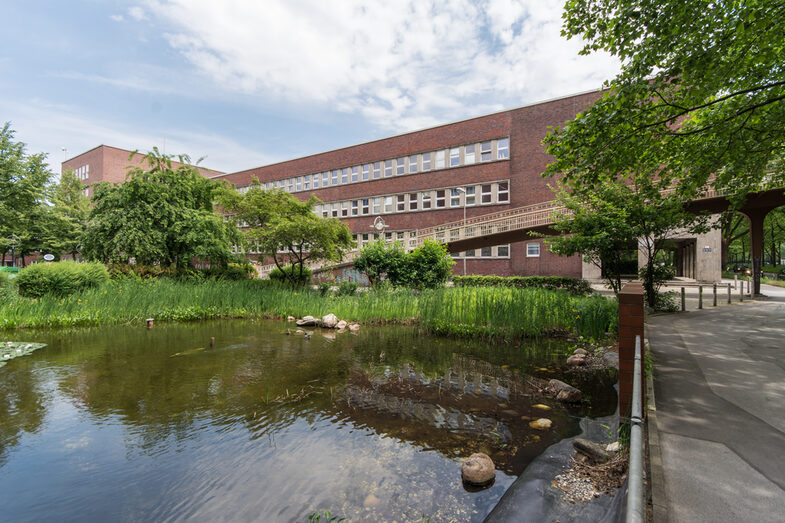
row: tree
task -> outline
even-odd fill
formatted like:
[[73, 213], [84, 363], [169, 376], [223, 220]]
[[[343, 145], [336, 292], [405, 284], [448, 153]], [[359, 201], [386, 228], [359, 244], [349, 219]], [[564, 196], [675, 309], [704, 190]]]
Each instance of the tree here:
[[426, 239], [423, 244], [415, 249], [408, 255], [409, 259], [410, 271], [412, 279], [410, 285], [421, 288], [434, 288], [446, 282], [452, 271], [452, 266], [456, 263], [450, 255], [445, 245], [434, 240]]
[[708, 229], [708, 218], [693, 215], [684, 210], [683, 201], [680, 195], [663, 191], [661, 181], [645, 176], [634, 176], [627, 184], [608, 180], [589, 189], [573, 187], [569, 190], [563, 189], [558, 198], [568, 211], [557, 217], [555, 227], [562, 235], [548, 240], [552, 250], [561, 255], [581, 254], [585, 260], [605, 269], [605, 274], [614, 292], [618, 293], [621, 287], [621, 275], [612, 269], [619, 266], [623, 256], [629, 245], [634, 245], [643, 252], [646, 261], [639, 271], [643, 284], [648, 305], [654, 308], [658, 290], [663, 278], [667, 276], [657, 265], [658, 256], [669, 245], [669, 240], [674, 234], [682, 232], [700, 233]]
[[354, 267], [367, 275], [370, 286], [374, 285], [384, 277], [394, 286], [407, 284], [411, 279], [407, 256], [402, 245], [398, 242], [388, 243], [380, 237], [373, 242], [364, 246], [354, 261]]
[[557, 158], [549, 172], [562, 173], [568, 182], [585, 185], [602, 184], [604, 180], [624, 178], [638, 172], [667, 179], [688, 197], [710, 182], [718, 188], [742, 195], [770, 184], [781, 188], [785, 183], [785, 171], [776, 160], [785, 148], [785, 132], [781, 129], [785, 116], [785, 68], [781, 67], [785, 43], [781, 33], [785, 22], [785, 4], [779, 0], [705, 2], [696, 0], [570, 0], [565, 4], [563, 34], [568, 38], [579, 36], [587, 41], [583, 54], [603, 50], [621, 59], [621, 73], [607, 84], [608, 90], [600, 100], [562, 128], [551, 132], [546, 140], [549, 152]]
[[90, 200], [84, 193], [85, 188], [72, 169], [67, 169], [61, 174], [59, 183], [52, 188], [51, 195], [51, 204], [48, 230], [47, 250], [59, 254], [69, 253], [75, 260], [80, 250], [82, 239], [90, 210]]
[[234, 190], [225, 190], [220, 199], [222, 207], [247, 228], [244, 233], [247, 243], [258, 247], [258, 251], [273, 260], [277, 268], [282, 271], [293, 286], [300, 284], [306, 271], [306, 263], [325, 261], [341, 261], [345, 253], [355, 245], [348, 227], [335, 218], [325, 219], [313, 213], [314, 205], [320, 201], [314, 197], [303, 202], [287, 192], [277, 189], [265, 190], [256, 180], [244, 195]]
[[213, 202], [219, 191], [221, 184], [203, 177], [186, 156], [179, 156], [180, 166], [173, 170], [171, 155], [163, 155], [155, 148], [144, 157], [148, 171], [139, 166], [129, 171], [125, 183], [120, 185], [101, 183], [95, 186], [93, 202], [83, 240], [83, 253], [87, 258], [107, 262], [116, 262], [183, 267], [189, 266], [193, 260], [198, 259], [225, 265], [229, 259], [233, 244], [239, 240], [239, 233], [234, 225], [224, 220], [213, 207]]
[[[6, 122], [0, 131], [0, 249], [3, 253], [3, 259], [14, 244], [16, 254], [22, 256], [23, 265], [25, 255], [40, 250], [43, 246], [46, 233], [47, 211], [46, 199], [48, 194], [48, 186], [53, 175], [46, 165], [46, 155], [42, 153], [28, 155], [25, 151], [25, 143], [14, 141], [14, 132]], [[12, 240], [12, 234], [16, 239]]]

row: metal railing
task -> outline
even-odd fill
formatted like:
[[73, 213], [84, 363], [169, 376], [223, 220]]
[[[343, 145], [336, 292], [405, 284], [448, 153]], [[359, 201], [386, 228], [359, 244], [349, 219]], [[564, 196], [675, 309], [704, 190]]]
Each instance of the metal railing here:
[[628, 477], [628, 486], [626, 510], [626, 523], [641, 523], [645, 521], [643, 498], [643, 422], [642, 413], [641, 338], [638, 334], [635, 339], [635, 348], [632, 401], [630, 422], [631, 426], [630, 439], [630, 457]]

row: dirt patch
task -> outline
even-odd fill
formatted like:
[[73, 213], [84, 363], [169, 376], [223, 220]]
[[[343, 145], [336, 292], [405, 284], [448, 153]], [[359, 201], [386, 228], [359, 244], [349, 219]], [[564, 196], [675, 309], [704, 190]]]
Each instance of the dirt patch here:
[[620, 451], [607, 463], [597, 464], [591, 463], [578, 452], [571, 460], [571, 467], [563, 473], [555, 477], [552, 483], [554, 487], [564, 492], [563, 498], [570, 503], [584, 503], [603, 494], [612, 495], [615, 490], [622, 486], [626, 478], [628, 455], [627, 451]]

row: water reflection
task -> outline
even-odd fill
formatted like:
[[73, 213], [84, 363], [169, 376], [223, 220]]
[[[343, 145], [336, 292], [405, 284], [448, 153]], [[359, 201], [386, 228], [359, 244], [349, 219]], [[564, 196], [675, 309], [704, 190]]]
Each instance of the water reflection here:
[[[8, 399], [0, 409], [0, 489], [13, 484], [49, 485], [35, 504], [10, 503], [7, 514], [34, 519], [127, 518], [242, 518], [269, 514], [284, 522], [325, 507], [344, 516], [415, 519], [423, 514], [467, 520], [481, 519], [525, 465], [552, 442], [577, 431], [578, 410], [569, 411], [539, 394], [530, 377], [537, 374], [556, 376], [554, 363], [565, 347], [554, 341], [533, 342], [525, 347], [461, 342], [423, 337], [415, 328], [363, 329], [357, 336], [347, 333], [332, 339], [315, 334], [311, 339], [285, 335], [286, 325], [272, 322], [225, 321], [190, 325], [161, 325], [154, 328], [110, 327], [46, 333], [24, 332], [12, 336], [49, 343], [46, 349], [16, 360], [0, 370], [0, 392]], [[474, 494], [462, 491], [456, 459], [478, 451], [490, 453], [502, 473], [494, 489]], [[593, 415], [612, 414], [616, 400], [610, 379], [593, 380], [588, 403]], [[129, 483], [129, 477], [139, 480], [111, 504], [100, 497], [101, 490]], [[550, 430], [531, 429], [528, 421], [544, 416], [554, 421]], [[362, 505], [372, 492], [379, 503], [372, 509]], [[550, 410], [535, 409], [534, 404], [549, 404]]]

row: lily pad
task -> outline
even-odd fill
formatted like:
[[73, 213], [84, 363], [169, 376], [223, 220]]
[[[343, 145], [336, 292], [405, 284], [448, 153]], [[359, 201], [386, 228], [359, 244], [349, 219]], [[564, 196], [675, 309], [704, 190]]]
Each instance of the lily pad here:
[[27, 355], [37, 350], [46, 346], [47, 344], [27, 342], [0, 342], [0, 367], [4, 366], [9, 361], [15, 358]]

